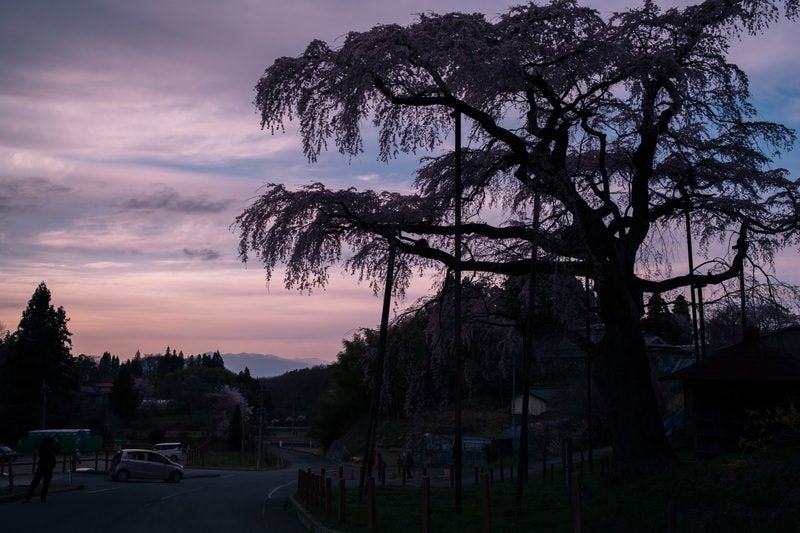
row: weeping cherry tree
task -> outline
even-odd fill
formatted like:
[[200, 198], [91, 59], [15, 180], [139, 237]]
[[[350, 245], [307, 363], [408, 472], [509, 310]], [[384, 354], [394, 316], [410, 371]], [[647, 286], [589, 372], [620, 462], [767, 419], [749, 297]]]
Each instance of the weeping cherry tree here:
[[[411, 26], [382, 25], [365, 32], [348, 34], [338, 49], [314, 40], [300, 56], [278, 58], [259, 79], [255, 103], [264, 129], [279, 134], [287, 123], [298, 124], [305, 154], [312, 163], [330, 142], [348, 157], [364, 152], [365, 130], [376, 131], [379, 157], [388, 163], [400, 153], [428, 152], [417, 171], [414, 194], [329, 189], [319, 182], [293, 191], [280, 184], [269, 185], [236, 220], [242, 261], [257, 257], [270, 279], [277, 265], [286, 265], [285, 286], [306, 291], [327, 284], [329, 267], [336, 264], [380, 289], [390, 241], [398, 248], [394, 290], [401, 291], [418, 271], [433, 268], [507, 276], [528, 274], [534, 255], [536, 271], [590, 279], [605, 334], [591, 355], [594, 386], [612, 437], [614, 474], [623, 479], [662, 469], [675, 458], [661, 427], [640, 325], [645, 293], [661, 293], [694, 284], [714, 285], [737, 277], [745, 258], [768, 263], [777, 249], [798, 242], [798, 185], [785, 170], [772, 168], [772, 156], [790, 148], [796, 134], [783, 126], [756, 120], [745, 73], [726, 58], [732, 39], [764, 31], [782, 17], [797, 18], [798, 0], [710, 0], [683, 8], [662, 10], [652, 1], [606, 18], [572, 0], [556, 0], [547, 5], [528, 4], [514, 8], [492, 21], [480, 14], [423, 14]], [[727, 246], [726, 267], [705, 273], [674, 272], [658, 262], [677, 242], [668, 236], [680, 234], [688, 212], [694, 238]], [[469, 148], [463, 153], [463, 252], [457, 266], [454, 251], [454, 156], [448, 152], [435, 155], [452, 133], [454, 112], [463, 116]], [[540, 222], [534, 227], [534, 196], [541, 200]]]

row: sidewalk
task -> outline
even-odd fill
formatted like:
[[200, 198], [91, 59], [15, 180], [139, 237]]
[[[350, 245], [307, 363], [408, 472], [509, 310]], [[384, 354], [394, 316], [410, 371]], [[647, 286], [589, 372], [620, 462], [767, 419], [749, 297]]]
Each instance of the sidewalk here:
[[[75, 472], [61, 472], [59, 468], [54, 473], [50, 484], [49, 493], [55, 493], [83, 489], [81, 478], [90, 475], [109, 476], [105, 471], [96, 471], [90, 467], [78, 467]], [[29, 466], [21, 469], [23, 473], [14, 472], [14, 487], [9, 486], [9, 478], [6, 470], [0, 478], [0, 504], [10, 501], [23, 500], [33, 476]], [[184, 478], [189, 479], [211, 477], [219, 477], [222, 473], [218, 470], [185, 468], [184, 473]]]
[[[21, 474], [14, 473], [14, 487], [9, 486], [9, 479], [7, 473], [0, 477], [0, 504], [24, 499], [33, 476], [27, 468], [25, 473]], [[83, 489], [78, 478], [82, 473], [76, 472], [71, 475], [58, 472], [54, 472], [49, 489], [48, 493], [55, 493]], [[41, 485], [37, 489], [37, 499]]]

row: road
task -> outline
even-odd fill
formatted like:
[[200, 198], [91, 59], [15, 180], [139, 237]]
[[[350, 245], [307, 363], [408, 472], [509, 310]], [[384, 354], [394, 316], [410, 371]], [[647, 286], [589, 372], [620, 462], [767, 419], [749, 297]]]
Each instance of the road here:
[[[289, 496], [296, 491], [297, 468], [319, 469], [323, 462], [314, 456], [281, 449], [281, 454], [293, 463], [289, 467], [275, 471], [208, 471], [187, 469], [187, 478], [177, 484], [154, 481], [130, 481], [123, 483], [113, 481], [105, 475], [82, 473], [73, 475], [73, 483], [84, 486], [81, 490], [52, 493], [44, 505], [36, 499], [27, 504], [20, 501], [0, 504], [0, 530], [32, 533], [57, 531], [78, 533], [137, 532], [159, 533], [168, 532], [217, 533], [221, 531], [295, 533], [306, 531], [284, 505]], [[53, 479], [57, 487], [63, 485], [63, 480]]]

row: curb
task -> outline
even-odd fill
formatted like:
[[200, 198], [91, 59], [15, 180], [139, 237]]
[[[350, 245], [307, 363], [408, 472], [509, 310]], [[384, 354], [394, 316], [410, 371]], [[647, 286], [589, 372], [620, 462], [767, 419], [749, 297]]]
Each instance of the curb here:
[[318, 522], [311, 513], [304, 508], [295, 498], [294, 496], [290, 496], [289, 501], [297, 513], [297, 516], [301, 524], [310, 531], [317, 533], [344, 533], [338, 530], [332, 529]]

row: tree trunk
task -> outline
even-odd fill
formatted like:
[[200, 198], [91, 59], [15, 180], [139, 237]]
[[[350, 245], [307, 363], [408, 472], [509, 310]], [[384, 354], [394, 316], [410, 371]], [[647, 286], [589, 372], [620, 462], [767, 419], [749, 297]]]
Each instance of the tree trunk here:
[[593, 378], [598, 390], [604, 419], [611, 433], [613, 450], [611, 474], [614, 479], [630, 479], [661, 471], [676, 458], [665, 435], [651, 379], [650, 367], [640, 326], [640, 308], [631, 292], [621, 283], [614, 283], [605, 278], [597, 290], [601, 312], [606, 329], [604, 338], [598, 347], [593, 364]]

